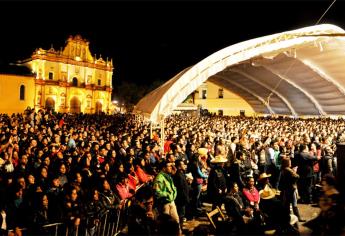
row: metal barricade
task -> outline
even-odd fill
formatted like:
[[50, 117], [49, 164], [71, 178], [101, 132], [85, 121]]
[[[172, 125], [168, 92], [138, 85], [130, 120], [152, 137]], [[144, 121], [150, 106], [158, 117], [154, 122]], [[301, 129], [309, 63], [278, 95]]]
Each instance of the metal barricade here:
[[53, 224], [48, 224], [43, 226], [43, 228], [47, 229], [55, 227], [54, 232], [54, 236], [58, 236], [59, 232], [59, 227], [63, 226], [63, 223], [51, 223]]
[[[42, 227], [46, 233], [43, 235], [59, 236], [57, 235], [74, 236], [112, 236], [119, 235], [127, 225], [128, 215], [128, 211], [131, 204], [131, 200], [127, 199], [123, 201], [123, 207], [119, 208], [108, 209], [100, 218], [98, 222], [93, 229], [89, 227], [89, 222], [90, 218], [86, 218], [81, 222], [80, 226], [68, 225], [65, 223], [60, 222], [48, 224], [43, 226]], [[30, 234], [30, 228], [20, 228], [24, 236]], [[14, 230], [9, 230], [9, 232], [14, 232]], [[144, 185], [140, 185], [138, 188], [142, 187]]]
[[[47, 235], [56, 236], [61, 235], [61, 232], [59, 232], [60, 227], [63, 227], [64, 225], [64, 223], [59, 222], [61, 223], [59, 223], [55, 223], [49, 224], [42, 226], [42, 227], [50, 233], [45, 234]], [[22, 235], [29, 235], [30, 233], [28, 229], [29, 228], [19, 228], [19, 229], [22, 233]], [[10, 232], [14, 233], [15, 230], [11, 229], [7, 231], [10, 233]]]

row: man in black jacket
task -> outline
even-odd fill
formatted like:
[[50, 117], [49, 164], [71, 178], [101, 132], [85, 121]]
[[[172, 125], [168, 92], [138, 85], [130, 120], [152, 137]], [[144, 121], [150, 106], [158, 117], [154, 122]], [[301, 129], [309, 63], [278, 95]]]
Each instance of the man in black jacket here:
[[213, 165], [210, 172], [208, 180], [207, 191], [209, 198], [213, 204], [211, 209], [215, 209], [218, 205], [220, 208], [222, 204], [227, 192], [227, 184], [226, 182], [224, 166], [227, 161], [227, 159], [220, 155], [214, 158], [211, 162]]
[[178, 215], [179, 215], [181, 224], [187, 219], [185, 218], [186, 212], [186, 207], [189, 203], [190, 202], [189, 195], [189, 186], [187, 182], [185, 174], [187, 167], [187, 166], [182, 159], [180, 159], [175, 161], [175, 167], [178, 169], [173, 177], [173, 180], [177, 190], [177, 196], [175, 202], [177, 207]]
[[312, 180], [314, 172], [313, 170], [313, 166], [314, 162], [318, 160], [317, 157], [310, 154], [308, 146], [304, 144], [303, 143], [300, 147], [300, 152], [297, 160], [298, 166], [297, 173], [300, 177], [299, 181], [299, 185], [298, 187], [302, 202], [308, 204], [312, 203]]

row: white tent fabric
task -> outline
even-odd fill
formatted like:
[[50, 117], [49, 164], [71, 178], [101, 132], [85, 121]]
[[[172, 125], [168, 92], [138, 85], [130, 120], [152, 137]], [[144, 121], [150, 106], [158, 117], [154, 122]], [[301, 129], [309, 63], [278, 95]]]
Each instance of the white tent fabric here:
[[223, 49], [209, 56], [195, 65], [185, 69], [160, 87], [156, 89], [140, 100], [136, 106], [134, 111], [139, 114], [154, 122], [158, 122], [169, 114], [189, 95], [207, 80], [237, 94], [247, 101], [257, 113], [266, 114], [280, 114], [296, 116], [307, 115], [345, 115], [345, 31], [335, 25], [323, 24], [266, 36], [242, 42]]

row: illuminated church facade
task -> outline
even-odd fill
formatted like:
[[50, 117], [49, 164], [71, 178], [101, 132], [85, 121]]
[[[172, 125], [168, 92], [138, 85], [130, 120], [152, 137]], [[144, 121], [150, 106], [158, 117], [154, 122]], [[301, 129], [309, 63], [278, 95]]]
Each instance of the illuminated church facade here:
[[113, 65], [112, 60], [105, 60], [100, 56], [97, 60], [96, 56], [92, 56], [89, 47], [89, 42], [78, 35], [74, 36], [70, 36], [67, 40], [65, 48], [57, 51], [52, 47], [48, 51], [40, 48], [35, 50], [30, 58], [20, 62], [20, 65], [27, 67], [31, 70], [31, 75], [27, 76], [4, 74], [0, 74], [0, 113], [5, 113], [9, 114], [22, 112], [28, 107], [38, 110], [43, 108], [53, 110], [59, 112], [82, 113], [96, 113], [103, 112], [108, 113], [112, 111], [113, 105], [111, 100], [112, 86]]

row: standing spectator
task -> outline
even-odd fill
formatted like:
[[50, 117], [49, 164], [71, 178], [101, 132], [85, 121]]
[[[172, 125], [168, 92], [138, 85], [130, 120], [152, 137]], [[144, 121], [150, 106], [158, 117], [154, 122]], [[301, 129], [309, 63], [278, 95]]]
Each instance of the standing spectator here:
[[69, 138], [67, 146], [68, 146], [68, 150], [69, 152], [73, 152], [76, 148], [76, 139], [78, 138], [78, 134], [77, 132], [73, 132], [70, 138]]
[[15, 233], [19, 236], [23, 235], [22, 234], [21, 229], [24, 227], [26, 218], [28, 215], [27, 209], [25, 205], [23, 194], [23, 189], [21, 185], [17, 183], [14, 183], [13, 188], [12, 196], [10, 196], [8, 205], [8, 209], [6, 217], [8, 217], [8, 223], [7, 228], [10, 229], [14, 229]]
[[160, 164], [160, 170], [159, 174], [155, 178], [153, 187], [155, 192], [155, 196], [157, 200], [157, 204], [159, 209], [160, 214], [167, 214], [171, 216], [174, 220], [179, 223], [179, 217], [177, 211], [176, 204], [175, 206], [175, 201], [177, 194], [177, 190], [173, 182], [173, 180], [171, 176], [172, 168], [172, 163], [170, 163], [164, 160], [162, 160]]
[[220, 208], [224, 200], [227, 190], [227, 185], [225, 176], [224, 171], [224, 166], [227, 161], [228, 161], [223, 155], [219, 155], [214, 158], [211, 162], [213, 165], [210, 172], [208, 179], [207, 189], [207, 193], [212, 203], [212, 209], [214, 209], [218, 206]]
[[312, 203], [313, 196], [312, 195], [312, 181], [314, 173], [313, 170], [314, 161], [317, 161], [317, 157], [310, 154], [308, 146], [304, 144], [303, 143], [300, 147], [300, 151], [298, 159], [298, 166], [297, 173], [299, 174], [300, 178], [298, 184], [299, 182], [299, 194], [300, 192], [302, 202], [308, 204]]
[[271, 144], [270, 148], [268, 150], [269, 159], [268, 163], [270, 163], [267, 171], [268, 173], [272, 174], [271, 180], [272, 184], [272, 186], [276, 189], [278, 189], [279, 184], [280, 172], [281, 164], [281, 160], [279, 148], [279, 143], [276, 141], [272, 141]]
[[88, 202], [86, 206], [86, 214], [87, 218], [86, 231], [86, 235], [89, 236], [94, 236], [96, 233], [96, 229], [98, 226], [100, 222], [101, 217], [106, 213], [105, 207], [102, 203], [99, 197], [99, 193], [98, 190], [94, 189], [95, 190], [90, 191]]
[[189, 195], [189, 187], [186, 178], [185, 174], [187, 167], [187, 166], [182, 159], [180, 159], [175, 161], [175, 167], [178, 169], [173, 177], [174, 183], [176, 187], [177, 191], [177, 196], [175, 201], [176, 203], [178, 214], [180, 218], [180, 222], [185, 222], [186, 220], [186, 207], [189, 203], [190, 202]]
[[198, 151], [198, 155], [192, 156], [192, 158], [189, 163], [189, 169], [192, 174], [193, 178], [192, 188], [193, 190], [193, 197], [192, 201], [193, 205], [193, 215], [197, 215], [202, 213], [200, 197], [203, 185], [206, 181], [208, 177], [208, 176], [201, 171], [201, 158], [207, 156], [208, 149], [204, 148], [199, 148]]
[[82, 216], [82, 212], [83, 208], [79, 199], [77, 191], [75, 188], [71, 188], [66, 196], [64, 204], [65, 216], [66, 221], [68, 229], [68, 231], [71, 235], [75, 235], [76, 231], [77, 232], [81, 222]]
[[47, 191], [49, 201], [48, 204], [49, 204], [48, 208], [50, 209], [52, 214], [51, 217], [52, 222], [59, 222], [62, 220], [63, 214], [62, 204], [63, 202], [63, 190], [61, 186], [60, 185], [60, 181], [58, 176], [54, 176], [51, 180], [50, 186], [48, 189], [48, 193]]
[[33, 222], [32, 228], [32, 232], [36, 235], [46, 235], [49, 233], [48, 229], [43, 227], [43, 226], [48, 224], [51, 223], [51, 218], [50, 220], [51, 213], [49, 209], [49, 206], [48, 195], [44, 194], [40, 194], [36, 195], [37, 203], [38, 204], [34, 204], [32, 224]]
[[244, 181], [245, 175], [245, 167], [243, 162], [245, 158], [244, 153], [240, 151], [236, 152], [236, 157], [232, 160], [234, 160], [230, 165], [228, 172], [230, 175], [230, 185], [233, 183], [237, 183], [240, 190], [242, 190], [243, 189], [245, 185]]
[[290, 212], [290, 204], [292, 204], [292, 208], [294, 213], [298, 218], [299, 222], [305, 222], [305, 220], [301, 218], [298, 207], [297, 202], [298, 197], [297, 182], [298, 178], [299, 180], [299, 176], [291, 167], [291, 162], [290, 158], [283, 158], [282, 161], [282, 165], [280, 185], [281, 195], [284, 208], [285, 206], [285, 211]]
[[61, 163], [58, 170], [58, 176], [60, 183], [60, 184], [62, 187], [66, 186], [64, 185], [68, 183], [68, 179], [66, 173], [67, 173], [67, 169], [65, 164], [63, 163]]
[[324, 146], [323, 155], [321, 161], [320, 159], [320, 164], [322, 175], [323, 176], [327, 174], [335, 175], [334, 174], [335, 172], [334, 167], [334, 163], [333, 165], [334, 159], [334, 153], [331, 147], [329, 146]]

